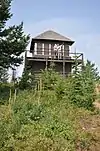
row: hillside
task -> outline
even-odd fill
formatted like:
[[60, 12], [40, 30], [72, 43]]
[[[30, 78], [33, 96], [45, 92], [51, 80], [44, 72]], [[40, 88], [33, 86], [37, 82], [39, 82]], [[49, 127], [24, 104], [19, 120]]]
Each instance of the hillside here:
[[95, 86], [98, 81], [99, 84], [99, 78], [96, 71], [95, 72], [94, 67], [89, 61], [84, 68], [83, 72], [76, 70], [75, 74], [71, 75], [66, 78], [64, 78], [56, 72], [51, 68], [42, 72], [39, 81], [36, 82], [33, 75], [31, 75], [28, 73], [23, 73], [21, 80], [13, 85], [13, 83], [0, 83], [0, 95], [1, 96], [0, 101], [0, 150], [3, 151], [100, 151], [100, 110], [95, 108], [94, 105], [95, 100], [99, 100], [98, 99], [99, 94], [95, 93]]
[[79, 108], [72, 105], [68, 103], [67, 99], [65, 98], [58, 100], [54, 91], [49, 90], [45, 90], [41, 95], [38, 91], [35, 95], [33, 91], [30, 92], [28, 91], [21, 92], [17, 97], [15, 103], [13, 98], [10, 103], [11, 104], [5, 105], [1, 105], [0, 108], [0, 146], [0, 150], [17, 151], [53, 151], [84, 151], [88, 150], [93, 151], [99, 151], [100, 147], [100, 115], [96, 112], [89, 111], [83, 108]]

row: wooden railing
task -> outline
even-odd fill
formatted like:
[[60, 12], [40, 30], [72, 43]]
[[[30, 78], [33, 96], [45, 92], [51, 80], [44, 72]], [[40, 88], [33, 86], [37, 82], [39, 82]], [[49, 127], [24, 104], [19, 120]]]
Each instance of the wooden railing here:
[[66, 60], [70, 59], [68, 60], [72, 59], [76, 60], [74, 59], [83, 60], [83, 53], [69, 53], [71, 52], [67, 53], [62, 53], [62, 52], [58, 54], [59, 53], [47, 53], [47, 54], [43, 52], [45, 51], [40, 51], [39, 53], [39, 50], [37, 55], [34, 51], [34, 53], [29, 53], [31, 52], [27, 50], [26, 53], [27, 60], [28, 59], [47, 59], [62, 60]]

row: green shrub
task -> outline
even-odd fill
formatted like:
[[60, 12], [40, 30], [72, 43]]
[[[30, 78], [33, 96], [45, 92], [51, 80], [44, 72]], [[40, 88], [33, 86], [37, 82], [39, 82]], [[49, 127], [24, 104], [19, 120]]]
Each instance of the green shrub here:
[[10, 96], [10, 89], [13, 95], [14, 93], [14, 88], [13, 84], [9, 83], [1, 83], [0, 86], [0, 104], [4, 104], [9, 102], [8, 101]]
[[27, 70], [23, 72], [22, 77], [21, 77], [19, 82], [18, 82], [17, 86], [20, 90], [33, 89], [35, 87], [35, 83], [34, 74], [29, 70]]

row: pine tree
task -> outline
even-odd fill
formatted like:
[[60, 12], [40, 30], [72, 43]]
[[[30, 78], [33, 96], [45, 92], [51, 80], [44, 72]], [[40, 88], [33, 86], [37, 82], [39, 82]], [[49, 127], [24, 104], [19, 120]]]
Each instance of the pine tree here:
[[24, 71], [21, 78], [20, 79], [19, 84], [18, 85], [19, 89], [23, 90], [28, 89], [33, 89], [35, 86], [35, 80], [34, 75], [31, 70], [24, 70]]
[[0, 0], [0, 67], [7, 68], [14, 66], [12, 65], [16, 66], [20, 65], [22, 62], [23, 58], [19, 56], [25, 51], [25, 50], [29, 40], [29, 35], [27, 36], [24, 34], [23, 29], [23, 23], [20, 23], [22, 24], [16, 26], [16, 25], [11, 26], [8, 28], [6, 28], [6, 22], [10, 19], [11, 19], [12, 14], [10, 13], [11, 3], [12, 0]]
[[8, 70], [3, 68], [0, 68], [0, 83], [6, 83], [8, 80]]
[[91, 79], [91, 80], [95, 82], [99, 80], [100, 78], [99, 73], [97, 68], [96, 68], [94, 63], [91, 63], [91, 61], [87, 60], [86, 65], [84, 67], [83, 73], [87, 75], [85, 76]]
[[84, 69], [85, 70], [81, 71], [76, 70], [76, 73], [75, 71], [72, 83], [70, 98], [71, 102], [75, 104], [80, 107], [84, 107], [88, 109], [92, 109], [93, 107], [93, 103], [95, 100], [95, 96], [96, 96], [94, 91], [96, 82], [97, 81], [99, 80], [99, 74], [97, 68], [95, 68], [95, 64], [94, 64], [87, 60], [87, 62], [85, 66], [84, 65]]

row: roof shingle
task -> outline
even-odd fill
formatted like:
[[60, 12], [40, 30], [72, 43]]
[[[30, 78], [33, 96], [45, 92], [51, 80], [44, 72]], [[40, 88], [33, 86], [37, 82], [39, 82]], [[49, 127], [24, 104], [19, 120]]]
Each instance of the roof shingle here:
[[60, 34], [55, 32], [56, 31], [49, 30], [47, 31], [46, 31], [43, 33], [42, 33], [39, 35], [35, 37], [34, 38], [34, 39], [38, 39], [51, 40], [56, 40], [70, 42], [74, 42], [72, 40]]

